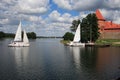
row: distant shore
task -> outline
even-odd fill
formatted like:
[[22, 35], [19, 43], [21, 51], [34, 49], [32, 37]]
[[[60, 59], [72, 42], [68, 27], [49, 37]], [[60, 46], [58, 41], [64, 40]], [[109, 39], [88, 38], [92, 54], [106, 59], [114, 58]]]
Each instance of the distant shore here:
[[35, 38], [63, 38], [61, 37], [56, 36], [58, 37], [55, 36], [38, 36]]
[[[15, 34], [13, 33], [5, 33], [1, 31], [0, 32], [0, 39], [5, 38], [14, 38], [15, 36]], [[28, 32], [27, 34], [28, 38], [35, 39], [36, 39], [36, 33], [34, 32]], [[22, 31], [22, 35], [23, 37], [23, 33]]]

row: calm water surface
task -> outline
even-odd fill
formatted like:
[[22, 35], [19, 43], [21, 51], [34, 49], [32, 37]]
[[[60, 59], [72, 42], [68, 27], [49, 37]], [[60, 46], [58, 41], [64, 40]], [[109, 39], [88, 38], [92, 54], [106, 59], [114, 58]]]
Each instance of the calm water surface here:
[[84, 47], [86, 48], [74, 47], [64, 46], [64, 45], [60, 43], [60, 39], [42, 39], [30, 40], [30, 47], [9, 47], [7, 46], [11, 39], [3, 39], [5, 40], [0, 40], [0, 80], [113, 80], [119, 77], [120, 77], [120, 47]]

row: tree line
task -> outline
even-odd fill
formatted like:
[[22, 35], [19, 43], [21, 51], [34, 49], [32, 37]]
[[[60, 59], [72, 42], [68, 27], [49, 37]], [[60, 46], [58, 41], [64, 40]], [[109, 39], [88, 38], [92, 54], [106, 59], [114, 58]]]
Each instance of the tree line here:
[[[0, 39], [3, 38], [14, 38], [15, 36], [15, 34], [11, 33], [5, 33], [1, 31], [0, 32]], [[36, 33], [32, 32], [28, 32], [30, 33], [27, 33], [28, 38], [35, 39], [36, 39]], [[23, 35], [23, 32], [22, 33]]]
[[94, 42], [99, 38], [100, 32], [99, 34], [98, 21], [95, 13], [91, 13], [89, 14], [84, 18], [80, 21], [81, 20], [73, 20], [72, 22], [72, 26], [70, 28], [71, 31], [73, 32], [70, 32], [65, 33], [64, 37], [63, 35], [64, 40], [71, 40], [72, 42], [74, 35], [75, 34], [71, 33], [74, 32], [75, 32], [79, 24], [81, 25], [81, 42], [88, 42], [89, 41]]

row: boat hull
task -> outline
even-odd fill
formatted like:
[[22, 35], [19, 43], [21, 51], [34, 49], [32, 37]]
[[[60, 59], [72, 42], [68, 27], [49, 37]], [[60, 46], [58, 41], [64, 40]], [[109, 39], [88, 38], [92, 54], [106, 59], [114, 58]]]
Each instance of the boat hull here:
[[72, 47], [76, 46], [81, 47], [85, 47], [85, 43], [73, 42], [68, 43], [69, 46], [74, 46]]
[[27, 47], [31, 45], [29, 43], [19, 42], [12, 42], [12, 43], [7, 45], [10, 47]]

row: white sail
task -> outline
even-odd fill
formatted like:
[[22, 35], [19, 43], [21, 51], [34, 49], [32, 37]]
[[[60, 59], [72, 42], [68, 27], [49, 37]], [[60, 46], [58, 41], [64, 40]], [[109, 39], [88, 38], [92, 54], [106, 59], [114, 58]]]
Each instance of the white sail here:
[[81, 36], [80, 30], [81, 32], [80, 25], [81, 24], [79, 24], [76, 31], [73, 41], [74, 42], [79, 42], [81, 37], [80, 34]]
[[29, 41], [25, 30], [24, 29], [23, 41], [25, 43], [29, 43]]
[[22, 35], [21, 28], [21, 22], [20, 22], [15, 36], [14, 41], [22, 41], [22, 38], [21, 33]]
[[17, 30], [15, 37], [13, 42], [8, 45], [8, 46], [15, 47], [26, 47], [30, 46], [28, 38], [26, 33], [24, 29], [24, 31], [23, 40], [22, 38], [22, 34], [21, 21], [20, 23]]

